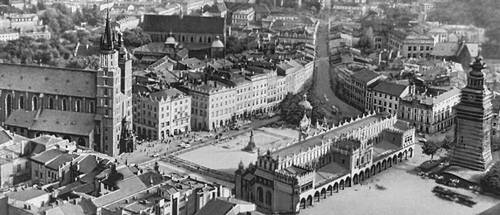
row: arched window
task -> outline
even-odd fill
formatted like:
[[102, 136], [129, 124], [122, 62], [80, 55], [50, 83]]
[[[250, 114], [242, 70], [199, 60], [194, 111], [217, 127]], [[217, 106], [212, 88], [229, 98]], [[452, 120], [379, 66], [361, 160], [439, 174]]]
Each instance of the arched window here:
[[200, 43], [202, 43], [202, 37], [200, 37], [199, 40]]
[[85, 148], [86, 145], [85, 140], [81, 137], [79, 137], [77, 143], [79, 146], [84, 146]]
[[94, 102], [90, 102], [89, 105], [89, 111], [90, 113], [94, 113]]
[[265, 201], [263, 199], [263, 189], [260, 187], [258, 187], [257, 190], [258, 201], [261, 202]]
[[7, 118], [11, 113], [12, 111], [12, 98], [10, 94], [9, 93], [6, 97], [5, 106], [5, 110], [6, 112], [5, 113]]
[[34, 96], [32, 98], [32, 110], [37, 110], [38, 108], [38, 97]]
[[185, 42], [185, 36], [183, 34], [182, 38], [182, 42]]
[[54, 109], [54, 101], [52, 97], [49, 97], [48, 108], [50, 109]]
[[208, 43], [212, 42], [211, 41], [211, 37], [208, 37]]
[[267, 205], [271, 206], [272, 204], [272, 195], [270, 191], [267, 191], [266, 194], [266, 199], [265, 197], [266, 203]]
[[194, 38], [195, 37], [191, 36], [190, 41], [193, 42], [194, 42]]
[[62, 99], [61, 104], [61, 108], [63, 111], [67, 111], [67, 106], [68, 108], [67, 104], [67, 100], [66, 99]]
[[80, 112], [81, 110], [81, 101], [80, 100], [76, 100], [75, 103], [75, 110], [76, 112]]
[[25, 105], [24, 98], [25, 97], [21, 95], [19, 98], [19, 109], [24, 109]]

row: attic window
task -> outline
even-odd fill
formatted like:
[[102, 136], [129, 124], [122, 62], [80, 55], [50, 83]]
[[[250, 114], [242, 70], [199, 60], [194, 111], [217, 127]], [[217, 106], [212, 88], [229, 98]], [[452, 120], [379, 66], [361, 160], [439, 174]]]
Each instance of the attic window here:
[[69, 78], [67, 81], [66, 79], [66, 83], [69, 83], [70, 82]]
[[20, 76], [20, 80], [23, 80], [23, 76]]
[[49, 79], [49, 77], [45, 77], [45, 81], [48, 81]]

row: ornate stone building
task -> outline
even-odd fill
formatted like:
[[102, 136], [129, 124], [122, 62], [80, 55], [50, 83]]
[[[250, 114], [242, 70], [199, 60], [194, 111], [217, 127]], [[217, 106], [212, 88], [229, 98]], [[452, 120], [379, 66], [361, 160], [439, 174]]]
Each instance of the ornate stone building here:
[[470, 65], [472, 69], [468, 76], [467, 86], [462, 89], [461, 102], [455, 107], [456, 115], [456, 129], [455, 133], [457, 141], [451, 157], [451, 164], [457, 165], [471, 169], [484, 171], [490, 167], [492, 163], [491, 144], [491, 121], [493, 116], [491, 98], [492, 100], [492, 92], [485, 86], [485, 74], [483, 70], [487, 67], [480, 57], [476, 57], [474, 62]]
[[415, 129], [409, 126], [406, 122], [398, 120], [395, 115], [379, 114], [369, 114], [330, 127], [304, 140], [274, 151], [269, 151], [265, 154], [259, 154], [256, 164], [252, 164], [246, 169], [241, 164], [236, 172], [235, 183], [236, 197], [256, 204], [262, 212], [273, 214], [296, 214], [303, 208], [310, 206], [330, 195], [360, 182], [381, 171], [413, 156], [415, 137]]
[[[38, 136], [46, 133], [55, 134], [77, 142], [80, 146], [90, 148], [109, 155], [114, 156], [124, 152], [133, 150], [133, 138], [131, 134], [132, 110], [132, 62], [127, 51], [123, 45], [120, 34], [112, 31], [108, 15], [106, 22], [105, 31], [101, 38], [100, 49], [100, 64], [98, 70], [91, 70], [60, 68], [28, 65], [6, 64], [0, 64], [0, 122], [11, 130], [25, 134], [30, 137]], [[86, 134], [81, 134], [84, 129]]]

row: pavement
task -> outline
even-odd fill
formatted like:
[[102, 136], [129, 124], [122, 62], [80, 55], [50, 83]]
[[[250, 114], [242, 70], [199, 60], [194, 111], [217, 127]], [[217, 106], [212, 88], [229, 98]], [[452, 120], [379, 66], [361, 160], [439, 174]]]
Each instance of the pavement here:
[[[207, 145], [217, 143], [221, 141], [215, 138], [215, 132], [198, 131], [187, 134], [177, 136], [167, 139], [171, 141], [168, 143], [157, 140], [153, 141], [145, 141], [139, 144], [137, 144], [136, 149], [133, 153], [127, 153], [121, 154], [118, 160], [120, 163], [137, 164], [142, 167], [151, 167], [157, 161], [170, 155], [175, 155]], [[278, 115], [271, 118], [257, 120], [257, 118], [248, 124], [243, 126], [240, 130], [229, 130], [225, 132], [220, 131], [218, 132], [223, 134], [222, 138], [228, 138], [240, 135], [249, 131], [280, 120]], [[184, 148], [179, 145], [183, 142], [187, 142], [192, 146], [189, 148]]]
[[434, 187], [440, 185], [431, 179], [426, 179], [419, 177], [414, 169], [424, 161], [429, 159], [429, 156], [422, 154], [421, 146], [415, 146], [415, 156], [409, 160], [399, 164], [372, 177], [361, 185], [355, 185], [339, 192], [317, 202], [311, 207], [301, 210], [300, 215], [332, 214], [332, 210], [337, 215], [364, 215], [368, 214], [373, 215], [419, 215], [423, 214], [428, 215], [440, 215], [444, 214], [463, 215], [477, 214], [499, 203], [500, 200], [489, 196], [480, 195], [467, 190], [455, 188], [447, 187], [446, 188], [458, 193], [472, 197], [478, 203], [472, 207], [468, 207], [457, 203], [441, 199], [431, 192]]
[[[320, 25], [318, 29], [317, 42], [316, 46], [317, 48], [316, 73], [314, 76], [313, 92], [316, 97], [323, 101], [326, 110], [331, 110], [332, 105], [335, 105], [339, 110], [339, 114], [333, 114], [330, 112], [328, 117], [336, 122], [340, 121], [345, 117], [357, 116], [361, 114], [361, 112], [355, 108], [344, 102], [336, 96], [334, 91], [335, 87], [331, 85], [331, 78], [337, 76], [334, 74], [335, 70], [330, 67], [328, 45], [328, 25], [325, 21], [321, 21]], [[327, 99], [323, 98], [326, 97]]]

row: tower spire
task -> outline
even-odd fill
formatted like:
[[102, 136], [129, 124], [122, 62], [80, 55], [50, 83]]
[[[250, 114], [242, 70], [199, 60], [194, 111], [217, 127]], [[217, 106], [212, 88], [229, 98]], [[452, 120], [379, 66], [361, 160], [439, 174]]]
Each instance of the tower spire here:
[[112, 51], [114, 50], [113, 37], [110, 23], [109, 12], [109, 8], [107, 8], [106, 11], [106, 19], [104, 32], [102, 36], [101, 35], [101, 40], [100, 47], [101, 51], [105, 51], [107, 52]]

